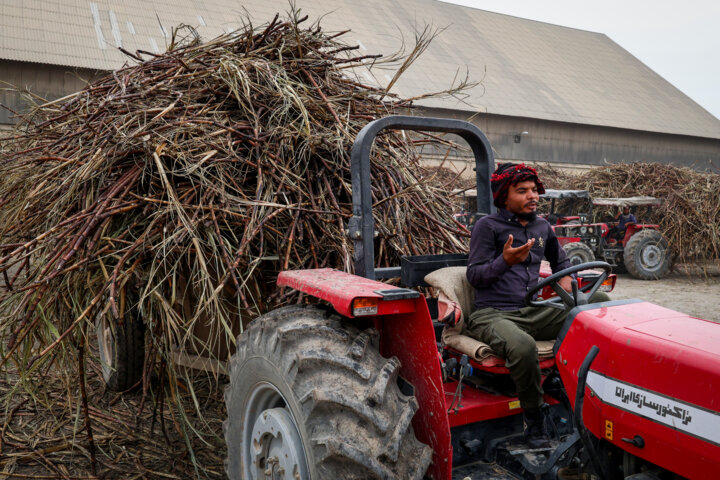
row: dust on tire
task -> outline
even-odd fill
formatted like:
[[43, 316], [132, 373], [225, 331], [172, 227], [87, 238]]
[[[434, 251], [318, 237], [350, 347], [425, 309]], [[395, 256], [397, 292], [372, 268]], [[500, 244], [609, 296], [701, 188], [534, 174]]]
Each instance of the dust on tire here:
[[401, 480], [422, 479], [431, 461], [432, 449], [416, 440], [410, 421], [419, 407], [416, 400], [401, 393], [396, 382], [400, 364], [397, 358], [384, 359], [377, 350], [377, 330], [371, 329], [361, 331], [337, 315], [329, 315], [318, 308], [285, 307], [257, 318], [238, 339], [237, 350], [229, 365], [230, 382], [225, 393], [228, 417], [223, 426], [228, 449], [226, 472], [231, 480], [242, 479], [252, 466], [249, 458], [243, 458], [243, 422], [255, 421], [243, 415], [245, 405], [256, 382], [274, 382], [274, 386], [285, 398], [286, 408], [291, 412], [301, 436], [311, 479], [351, 479], [384, 478]]
[[671, 264], [671, 259], [668, 250], [668, 245], [667, 240], [663, 237], [659, 231], [652, 229], [643, 229], [632, 236], [627, 243], [624, 252], [624, 264], [628, 271], [633, 277], [645, 280], [653, 280], [661, 278], [669, 272]]
[[563, 248], [572, 266], [573, 265], [577, 265], [583, 263], [588, 263], [595, 260], [595, 256], [591, 248], [585, 244], [580, 242], [572, 242], [564, 245]]

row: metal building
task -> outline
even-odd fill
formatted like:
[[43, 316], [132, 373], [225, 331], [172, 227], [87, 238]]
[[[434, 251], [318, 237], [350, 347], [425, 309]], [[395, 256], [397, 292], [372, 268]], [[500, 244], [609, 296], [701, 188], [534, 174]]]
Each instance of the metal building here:
[[[394, 53], [404, 45], [406, 53], [413, 49], [415, 37], [427, 27], [437, 33], [428, 48], [392, 87], [391, 92], [407, 98], [448, 90], [466, 76], [480, 84], [458, 95], [418, 99], [415, 103], [428, 115], [468, 119], [486, 132], [499, 158], [536, 162], [548, 162], [570, 167], [634, 161], [660, 162], [720, 172], [720, 121], [603, 34], [563, 27], [431, 0], [365, 0], [296, 0], [296, 6], [314, 22], [318, 17], [326, 31], [350, 31], [343, 36], [346, 43], [357, 44], [359, 54]], [[0, 4], [0, 82], [9, 83], [51, 100], [82, 88], [87, 80], [133, 61], [118, 49], [161, 53], [171, 41], [173, 28], [181, 24], [191, 25], [206, 39], [240, 28], [244, 22], [264, 23], [289, 9], [287, 0], [207, 0], [201, 3], [190, 0], [127, 0], [123, 2], [64, 0], [7, 0]], [[385, 87], [390, 83], [399, 65], [354, 72], [360, 81]], [[16, 93], [0, 89], [0, 103], [20, 112], [25, 106]], [[10, 111], [1, 110], [0, 124], [12, 123]]]

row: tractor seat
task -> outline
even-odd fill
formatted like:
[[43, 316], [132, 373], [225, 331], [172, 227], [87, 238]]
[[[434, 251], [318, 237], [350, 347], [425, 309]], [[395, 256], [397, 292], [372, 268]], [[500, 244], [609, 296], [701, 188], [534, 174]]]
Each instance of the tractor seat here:
[[[480, 369], [497, 373], [510, 373], [505, 364], [505, 360], [497, 355], [489, 345], [471, 337], [462, 334], [465, 320], [473, 310], [474, 289], [467, 280], [466, 275], [467, 267], [448, 267], [436, 270], [425, 276], [424, 281], [438, 291], [438, 318], [442, 318], [458, 306], [461, 312], [460, 317], [455, 326], [445, 325], [442, 334], [443, 343], [451, 353], [467, 354], [474, 368]], [[554, 364], [553, 345], [555, 340], [543, 341], [536, 340], [538, 351], [538, 357], [541, 368], [551, 368]]]

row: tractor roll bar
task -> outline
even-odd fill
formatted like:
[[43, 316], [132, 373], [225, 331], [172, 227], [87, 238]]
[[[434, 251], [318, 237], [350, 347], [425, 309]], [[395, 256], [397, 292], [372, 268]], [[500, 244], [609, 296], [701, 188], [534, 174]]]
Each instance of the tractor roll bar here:
[[353, 214], [349, 222], [348, 234], [354, 244], [354, 252], [355, 274], [374, 280], [377, 276], [384, 278], [399, 276], [399, 266], [386, 269], [374, 269], [374, 221], [372, 213], [372, 205], [370, 167], [370, 153], [375, 137], [383, 130], [388, 129], [453, 133], [463, 138], [471, 147], [476, 162], [477, 212], [487, 214], [494, 212], [490, 187], [490, 177], [494, 168], [494, 158], [490, 144], [486, 136], [474, 125], [468, 122], [459, 120], [425, 117], [399, 116], [389, 116], [368, 123], [359, 133], [351, 149], [351, 166]]

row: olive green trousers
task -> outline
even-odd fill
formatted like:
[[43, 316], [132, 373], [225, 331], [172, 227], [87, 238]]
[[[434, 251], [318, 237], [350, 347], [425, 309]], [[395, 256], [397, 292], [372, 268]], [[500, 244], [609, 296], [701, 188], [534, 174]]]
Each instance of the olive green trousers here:
[[[506, 311], [489, 307], [476, 310], [470, 316], [463, 331], [465, 335], [475, 338], [487, 344], [500, 356], [506, 360], [506, 365], [515, 384], [521, 407], [526, 410], [535, 410], [543, 404], [543, 392], [540, 384], [541, 380], [537, 348], [535, 340], [555, 340], [567, 316], [567, 311], [549, 307], [525, 307], [518, 310]], [[589, 303], [609, 301], [609, 296], [603, 292], [595, 292]]]

